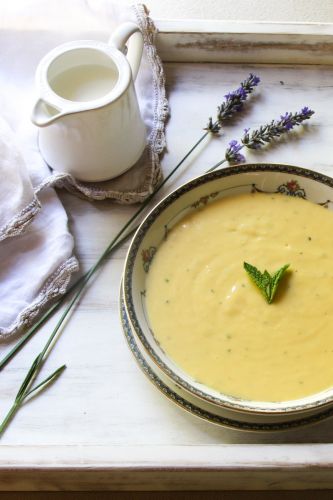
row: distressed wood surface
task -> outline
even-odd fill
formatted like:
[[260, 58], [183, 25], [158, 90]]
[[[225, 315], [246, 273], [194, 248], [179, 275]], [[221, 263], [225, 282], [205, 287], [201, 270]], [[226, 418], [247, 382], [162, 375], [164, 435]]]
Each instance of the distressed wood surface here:
[[167, 61], [182, 61], [258, 63], [320, 64], [333, 64], [333, 25], [329, 23], [284, 23], [215, 21], [205, 20], [185, 20], [169, 21], [165, 20], [156, 23], [162, 35], [157, 39], [157, 47], [163, 59]]
[[[127, 244], [116, 252], [90, 284], [45, 365], [42, 377], [64, 363], [68, 366], [61, 378], [42, 395], [27, 403], [16, 416], [0, 442], [0, 490], [161, 489], [262, 489], [333, 488], [333, 430], [332, 419], [313, 426], [287, 432], [257, 434], [228, 430], [200, 420], [178, 408], [160, 394], [139, 369], [125, 342], [119, 321], [118, 300], [119, 287]], [[332, 174], [332, 147], [333, 125], [331, 106], [333, 95], [333, 66], [327, 65], [208, 64], [174, 62], [165, 65], [171, 114], [167, 129], [168, 151], [162, 160], [165, 174], [177, 163], [202, 133], [202, 129], [227, 91], [234, 89], [251, 70], [263, 79], [260, 87], [243, 112], [226, 124], [222, 136], [205, 141], [164, 190], [164, 194], [181, 183], [204, 171], [221, 159], [229, 139], [241, 137], [244, 127], [254, 127], [277, 117], [288, 110], [295, 111], [306, 105], [317, 111], [309, 125], [263, 151], [247, 153], [247, 161], [267, 161], [299, 165]], [[89, 203], [62, 192], [61, 198], [69, 216], [70, 228], [76, 240], [76, 253], [84, 270], [93, 264], [112, 237], [134, 211], [135, 207], [124, 207], [107, 202]], [[0, 376], [0, 401], [2, 415], [9, 406], [33, 358], [39, 351], [56, 320], [54, 317], [6, 368]], [[12, 344], [1, 344], [0, 351], [1, 358]]]

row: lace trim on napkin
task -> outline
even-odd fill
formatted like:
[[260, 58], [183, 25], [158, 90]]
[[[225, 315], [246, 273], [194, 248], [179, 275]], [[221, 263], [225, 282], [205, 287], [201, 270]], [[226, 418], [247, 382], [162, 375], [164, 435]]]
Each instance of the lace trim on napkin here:
[[28, 307], [23, 310], [12, 324], [7, 327], [0, 327], [0, 335], [1, 339], [14, 335], [24, 326], [30, 325], [35, 317], [39, 314], [41, 309], [51, 300], [65, 293], [73, 272], [77, 271], [79, 267], [77, 259], [75, 257], [71, 257], [61, 264], [47, 280], [44, 286], [36, 298]]
[[31, 222], [35, 215], [40, 211], [41, 205], [39, 201], [35, 195], [33, 200], [23, 209], [12, 218], [7, 224], [0, 228], [0, 241], [1, 241], [9, 237], [13, 237], [18, 235], [25, 230], [26, 226]]
[[153, 70], [154, 98], [154, 124], [149, 139], [149, 143], [153, 152], [160, 155], [166, 146], [165, 131], [164, 133], [165, 122], [169, 114], [169, 108], [165, 90], [165, 76], [161, 60], [157, 53], [154, 43], [154, 39], [157, 33], [157, 30], [152, 20], [149, 16], [149, 12], [145, 5], [140, 4], [131, 6], [135, 12], [138, 24], [140, 27], [143, 35], [147, 58]]

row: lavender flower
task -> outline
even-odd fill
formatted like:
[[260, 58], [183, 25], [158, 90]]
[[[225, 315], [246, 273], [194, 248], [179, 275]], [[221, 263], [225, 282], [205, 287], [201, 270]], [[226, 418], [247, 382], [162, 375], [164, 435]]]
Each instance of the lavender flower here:
[[245, 157], [241, 154], [238, 152], [244, 147], [241, 143], [240, 145], [237, 140], [231, 140], [233, 141], [229, 142], [229, 146], [225, 153], [225, 159], [230, 163], [240, 163], [245, 161]]
[[281, 115], [279, 120], [274, 120], [270, 123], [260, 127], [249, 135], [249, 129], [245, 129], [245, 135], [241, 141], [244, 146], [251, 149], [259, 149], [266, 143], [268, 143], [293, 129], [294, 127], [299, 125], [304, 121], [310, 118], [315, 112], [305, 106], [301, 111], [296, 113], [286, 112], [285, 115]]
[[288, 112], [283, 115], [281, 115], [279, 120], [274, 120], [268, 124], [259, 127], [259, 129], [255, 130], [251, 133], [249, 128], [244, 129], [244, 135], [240, 143], [236, 140], [231, 141], [225, 153], [225, 158], [209, 170], [213, 170], [226, 161], [230, 163], [241, 163], [245, 161], [245, 157], [239, 152], [245, 147], [252, 149], [259, 149], [266, 144], [279, 137], [283, 134], [287, 133], [295, 127], [299, 125], [304, 121], [310, 118], [315, 112], [307, 107], [305, 107], [299, 112], [294, 113]]
[[231, 117], [235, 112], [239, 112], [243, 107], [243, 102], [247, 99], [248, 95], [252, 93], [254, 89], [260, 82], [260, 78], [252, 73], [251, 72], [247, 79], [240, 83], [240, 87], [234, 91], [230, 92], [224, 96], [226, 100], [217, 108], [217, 118], [215, 122], [210, 117], [207, 127], [204, 129], [209, 131], [214, 134], [218, 133], [222, 126], [222, 122], [227, 118]]

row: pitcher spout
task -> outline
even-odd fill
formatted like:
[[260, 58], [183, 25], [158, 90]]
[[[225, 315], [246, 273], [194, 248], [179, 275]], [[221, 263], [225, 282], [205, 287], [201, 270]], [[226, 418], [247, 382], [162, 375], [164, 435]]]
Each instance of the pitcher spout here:
[[31, 120], [36, 126], [41, 127], [45, 127], [53, 123], [61, 117], [67, 114], [61, 110], [52, 105], [51, 105], [42, 99], [38, 99], [35, 104], [33, 108], [31, 116]]

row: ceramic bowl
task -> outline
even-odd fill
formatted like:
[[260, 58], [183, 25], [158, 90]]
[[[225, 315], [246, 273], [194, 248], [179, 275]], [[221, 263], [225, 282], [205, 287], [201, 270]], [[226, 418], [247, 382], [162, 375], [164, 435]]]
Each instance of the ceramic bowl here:
[[165, 385], [189, 403], [220, 418], [237, 422], [272, 426], [289, 422], [304, 422], [329, 414], [333, 408], [333, 388], [298, 400], [275, 402], [260, 402], [245, 400], [220, 393], [196, 381], [175, 364], [165, 353], [155, 338], [149, 323], [145, 302], [146, 280], [151, 262], [167, 231], [185, 216], [206, 204], [224, 197], [248, 192], [259, 191], [301, 197], [333, 210], [333, 179], [322, 174], [294, 166], [274, 164], [248, 164], [228, 168], [200, 176], [183, 185], [164, 198], [148, 215], [138, 229], [133, 239], [126, 260], [122, 288], [123, 323], [133, 336], [138, 350], [147, 365]]

